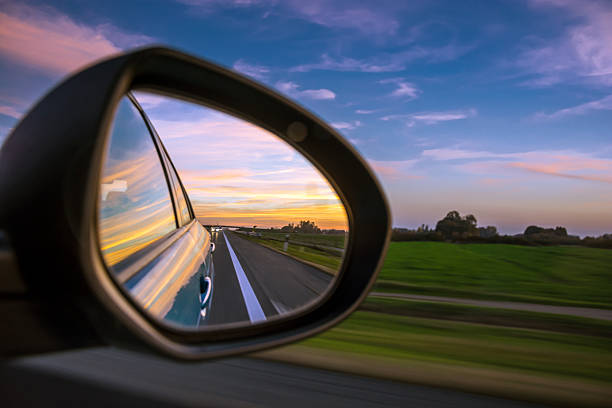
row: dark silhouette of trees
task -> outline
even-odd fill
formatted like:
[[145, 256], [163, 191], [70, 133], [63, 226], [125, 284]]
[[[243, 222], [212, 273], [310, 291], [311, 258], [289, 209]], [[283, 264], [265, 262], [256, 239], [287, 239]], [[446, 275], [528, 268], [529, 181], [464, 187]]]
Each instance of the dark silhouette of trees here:
[[477, 221], [474, 215], [470, 214], [462, 218], [458, 211], [454, 210], [448, 213], [443, 219], [437, 222], [435, 231], [443, 235], [445, 239], [459, 238], [478, 235], [477, 225]]
[[318, 227], [314, 221], [305, 220], [301, 220], [297, 225], [290, 223], [287, 225], [282, 227], [281, 230], [283, 232], [289, 232], [310, 233], [321, 233], [321, 229]]
[[535, 225], [531, 225], [526, 228], [523, 235], [525, 236], [538, 234], [553, 235], [567, 237], [568, 235], [567, 231], [565, 227], [557, 226], [555, 229], [551, 228], [543, 228]]

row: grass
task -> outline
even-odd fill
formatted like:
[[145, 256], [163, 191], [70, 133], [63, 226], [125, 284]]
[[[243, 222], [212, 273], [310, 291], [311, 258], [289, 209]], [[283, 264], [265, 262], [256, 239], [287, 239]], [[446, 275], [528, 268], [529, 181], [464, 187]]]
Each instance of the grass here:
[[[345, 234], [321, 234], [293, 233], [289, 233], [290, 237], [289, 238], [290, 242], [293, 241], [336, 248], [343, 249], [345, 242]], [[285, 240], [287, 233], [264, 231], [260, 231], [263, 237], [268, 237], [280, 240]]]
[[612, 322], [603, 320], [537, 312], [503, 309], [436, 302], [386, 298], [380, 298], [370, 295], [360, 307], [361, 310], [397, 315], [443, 320], [450, 320], [508, 327], [515, 327], [551, 331], [562, 333], [577, 334], [612, 338]]
[[[612, 396], [612, 322], [602, 320], [524, 311], [370, 296], [358, 311], [338, 326], [320, 335], [290, 346], [262, 353], [260, 357], [357, 374], [443, 387], [562, 406], [608, 406]], [[530, 247], [501, 244], [457, 244], [430, 242], [391, 242], [375, 290], [481, 299], [508, 300], [537, 303], [612, 308], [612, 250], [580, 247]]]
[[[488, 325], [479, 323], [426, 318], [360, 310], [340, 325], [320, 335], [297, 344], [262, 353], [259, 357], [363, 375], [458, 389], [510, 398], [568, 406], [608, 406], [612, 393], [609, 384], [612, 380], [612, 339], [609, 335], [610, 324], [571, 317], [566, 323], [600, 330], [599, 335], [561, 333], [549, 330]], [[545, 326], [544, 316], [530, 316]], [[425, 305], [428, 314], [437, 310], [430, 305]], [[524, 313], [510, 312], [525, 320]], [[496, 317], [500, 311], [490, 310], [489, 314]]]
[[537, 303], [608, 308], [612, 308], [612, 250], [578, 247], [531, 247], [500, 244], [457, 244], [433, 242], [391, 242], [375, 291], [414, 293], [482, 299], [508, 300]]
[[[330, 269], [334, 271], [338, 270], [342, 261], [342, 257], [334, 256], [322, 251], [309, 247], [288, 243], [287, 253], [295, 257]], [[258, 244], [279, 250], [284, 252], [284, 243], [279, 241], [262, 238], [259, 238], [242, 234], [235, 234], [242, 238], [247, 239]]]
[[350, 350], [354, 354], [388, 357], [398, 360], [432, 362], [452, 365], [473, 366], [501, 369], [522, 370], [549, 375], [605, 381], [612, 381], [612, 356], [609, 352], [612, 347], [612, 339], [592, 336], [563, 334], [546, 331], [492, 326], [473, 323], [417, 318], [363, 311], [358, 311], [341, 325], [320, 336], [302, 342], [307, 347], [339, 351]]

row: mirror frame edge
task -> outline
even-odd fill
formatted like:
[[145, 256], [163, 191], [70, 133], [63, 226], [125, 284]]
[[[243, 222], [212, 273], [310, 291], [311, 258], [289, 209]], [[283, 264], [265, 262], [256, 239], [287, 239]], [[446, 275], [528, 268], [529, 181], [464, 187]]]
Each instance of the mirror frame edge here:
[[[40, 101], [6, 140], [14, 139], [13, 134], [25, 133], [24, 128], [36, 127], [37, 116], [52, 117], [57, 111], [48, 107], [52, 99], [62, 107], [82, 108], [74, 99], [75, 92], [85, 99], [92, 86], [103, 95], [96, 108], [88, 109], [88, 117], [94, 121], [91, 145], [75, 147], [90, 160], [77, 165], [86, 170], [86, 182], [75, 189], [85, 197], [77, 217], [72, 214], [63, 214], [72, 233], [80, 238], [76, 243], [80, 254], [77, 264], [65, 257], [67, 280], [76, 283], [82, 291], [72, 295], [90, 316], [90, 326], [111, 343], [134, 343], [122, 328], [118, 328], [115, 320], [119, 318], [129, 331], [154, 348], [178, 358], [197, 359], [222, 356], [263, 349], [298, 340], [325, 330], [347, 317], [367, 295], [382, 264], [390, 236], [391, 219], [388, 204], [378, 181], [366, 163], [338, 133], [309, 112], [275, 92], [245, 77], [206, 61], [167, 48], [147, 48], [118, 56], [99, 63], [65, 80]], [[338, 170], [331, 171], [317, 159], [321, 152], [305, 151], [303, 147], [283, 136], [277, 124], [273, 125], [255, 114], [245, 115], [245, 110], [221, 104], [229, 113], [275, 133], [306, 157], [328, 180], [343, 201], [349, 222], [349, 243], [343, 264], [345, 268], [327, 297], [298, 316], [293, 315], [271, 325], [257, 325], [226, 332], [219, 330], [209, 333], [172, 333], [138, 320], [143, 318], [142, 312], [133, 309], [110, 282], [110, 278], [99, 255], [99, 248], [91, 246], [97, 241], [91, 224], [96, 215], [90, 210], [95, 208], [96, 195], [102, 163], [104, 142], [107, 138], [114, 110], [120, 99], [137, 85], [147, 84], [146, 76], [150, 74], [149, 85], [163, 83], [166, 87], [152, 86], [166, 91], [173, 97], [185, 96], [184, 89], [179, 92], [156, 74], [174, 63], [198, 74], [207, 73], [223, 77], [229, 85], [236, 85], [251, 93], [250, 98], [272, 100], [278, 107], [272, 116], [283, 110], [307, 121], [311, 132], [328, 137], [326, 141], [336, 141], [336, 147], [355, 161], [355, 165], [365, 177], [372, 199], [378, 202], [367, 220], [356, 222], [352, 207], [356, 205], [355, 198], [344, 197], [347, 187], [341, 188], [334, 175]], [[368, 256], [372, 262], [361, 271], [361, 287], [350, 286], [344, 289], [344, 295], [351, 297], [349, 304], [333, 304], [325, 310], [323, 304], [338, 303], [337, 289], [346, 278], [354, 252], [353, 244], [359, 234], [367, 233], [368, 228], [376, 238], [376, 246]], [[200, 98], [197, 103], [218, 107], [220, 96], [212, 94], [211, 99]], [[61, 138], [66, 125], [50, 128]], [[41, 286], [32, 280], [31, 271], [26, 270], [26, 280], [33, 286]], [[83, 277], [86, 281], [87, 291], [77, 283]], [[94, 85], [79, 89], [82, 84], [94, 80]], [[56, 249], [65, 249], [60, 242]], [[368, 222], [379, 225], [374, 228]], [[77, 245], [86, 241], [89, 245]], [[92, 123], [80, 124], [91, 127]], [[92, 295], [98, 300], [93, 303]]]

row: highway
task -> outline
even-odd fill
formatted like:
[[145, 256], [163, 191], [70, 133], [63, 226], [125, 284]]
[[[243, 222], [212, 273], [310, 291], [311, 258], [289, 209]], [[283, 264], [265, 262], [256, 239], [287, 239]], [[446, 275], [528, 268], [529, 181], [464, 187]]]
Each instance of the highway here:
[[200, 325], [209, 325], [248, 321], [255, 323], [295, 309], [317, 299], [329, 285], [333, 277], [325, 272], [250, 241], [228, 230], [213, 232], [212, 237], [215, 247], [212, 266], [213, 272], [213, 287], [210, 310], [207, 318], [200, 321]]
[[202, 363], [183, 363], [148, 355], [109, 348], [97, 348], [21, 359], [0, 364], [0, 393], [3, 407], [44, 406], [91, 407], [270, 407], [310, 408], [315, 407], [419, 407], [442, 408], [459, 407], [482, 408], [486, 407], [513, 408], [540, 407], [531, 404], [450, 390], [388, 381], [242, 357]]

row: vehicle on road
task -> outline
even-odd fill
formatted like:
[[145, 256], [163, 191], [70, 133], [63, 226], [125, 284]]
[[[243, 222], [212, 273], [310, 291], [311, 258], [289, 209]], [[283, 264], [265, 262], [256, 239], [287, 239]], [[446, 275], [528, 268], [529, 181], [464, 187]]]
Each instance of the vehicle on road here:
[[[198, 327], [210, 314], [210, 301], [214, 288], [211, 264], [213, 248], [210, 233], [196, 220], [190, 199], [160, 138], [143, 109], [132, 95], [128, 94], [120, 103], [116, 113], [103, 165], [98, 222], [102, 253], [107, 266], [131, 295], [145, 306], [147, 312], [176, 325]], [[166, 266], [167, 259], [178, 253], [188, 254], [171, 267]], [[148, 265], [143, 268], [137, 267], [143, 256], [148, 256]], [[145, 157], [148, 165], [144, 168], [136, 163]], [[155, 249], [164, 247], [163, 251]]]

